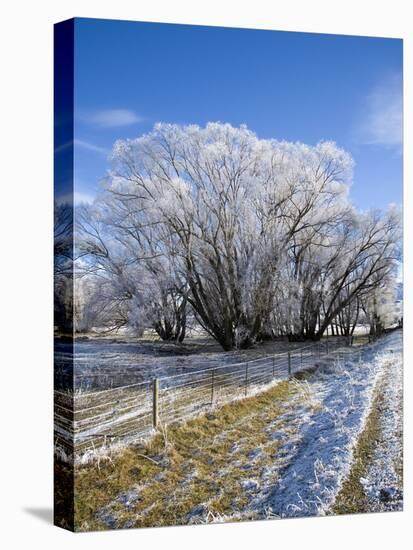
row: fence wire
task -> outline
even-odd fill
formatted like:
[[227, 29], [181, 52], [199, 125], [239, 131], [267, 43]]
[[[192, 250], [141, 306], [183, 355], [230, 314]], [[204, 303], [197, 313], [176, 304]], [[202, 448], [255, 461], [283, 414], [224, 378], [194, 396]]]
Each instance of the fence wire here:
[[190, 418], [211, 408], [262, 391], [274, 384], [300, 371], [313, 367], [321, 357], [334, 355], [343, 360], [350, 355], [361, 353], [361, 349], [338, 347], [342, 344], [325, 341], [303, 346], [278, 354], [226, 365], [211, 367], [159, 378], [154, 381], [150, 381], [90, 392], [55, 391], [55, 448], [68, 456], [81, 453], [111, 444], [123, 444], [147, 438], [159, 426]]

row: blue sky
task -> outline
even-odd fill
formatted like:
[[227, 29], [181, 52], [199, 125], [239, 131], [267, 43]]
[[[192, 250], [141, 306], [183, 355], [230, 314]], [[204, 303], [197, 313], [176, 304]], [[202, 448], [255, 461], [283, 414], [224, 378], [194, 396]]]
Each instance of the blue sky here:
[[203, 125], [210, 121], [228, 122], [236, 126], [244, 123], [260, 137], [301, 141], [314, 144], [321, 140], [333, 140], [352, 154], [356, 163], [351, 198], [356, 205], [364, 209], [385, 207], [389, 202], [402, 203], [402, 40], [390, 39], [252, 30], [85, 19], [75, 19], [75, 183], [77, 200], [87, 200], [93, 197], [109, 165], [107, 157], [115, 139], [136, 137], [150, 130], [157, 121]]

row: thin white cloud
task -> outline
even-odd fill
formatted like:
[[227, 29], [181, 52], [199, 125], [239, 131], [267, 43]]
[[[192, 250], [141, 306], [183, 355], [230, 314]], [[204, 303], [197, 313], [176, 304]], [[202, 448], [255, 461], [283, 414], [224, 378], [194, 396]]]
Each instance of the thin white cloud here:
[[364, 119], [360, 125], [358, 131], [360, 142], [366, 144], [380, 145], [400, 149], [402, 145], [403, 135], [403, 103], [402, 80], [401, 75], [392, 75], [371, 91], [367, 98], [364, 115]]
[[61, 152], [67, 149], [72, 146], [73, 142], [72, 140], [65, 142], [54, 149], [54, 153], [56, 154]]
[[101, 128], [110, 128], [126, 126], [139, 123], [143, 121], [143, 118], [131, 110], [125, 109], [110, 109], [106, 110], [102, 110], [87, 114], [82, 116], [81, 119], [85, 122]]
[[83, 140], [75, 139], [74, 142], [75, 147], [78, 147], [82, 149], [104, 155], [108, 155], [109, 154], [109, 150], [105, 148]]
[[71, 140], [64, 143], [54, 149], [54, 153], [59, 153], [73, 146], [107, 156], [110, 151], [104, 147], [98, 146], [90, 142], [84, 140], [74, 139], [76, 140]]
[[84, 192], [76, 191], [74, 193], [74, 203], [75, 205], [84, 204], [92, 204], [95, 198], [92, 194]]
[[56, 203], [60, 205], [65, 204], [72, 204], [76, 206], [83, 204], [92, 204], [95, 198], [92, 194], [84, 192], [76, 191], [73, 194], [69, 193], [61, 195], [56, 197]]

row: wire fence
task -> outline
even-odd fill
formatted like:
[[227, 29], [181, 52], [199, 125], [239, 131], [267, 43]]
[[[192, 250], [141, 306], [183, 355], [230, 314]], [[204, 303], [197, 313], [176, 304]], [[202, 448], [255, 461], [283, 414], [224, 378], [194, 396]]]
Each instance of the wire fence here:
[[94, 450], [102, 446], [117, 444], [123, 445], [148, 437], [155, 429], [184, 419], [188, 419], [219, 405], [261, 392], [282, 380], [287, 379], [300, 371], [314, 367], [321, 358], [328, 356], [337, 357], [344, 361], [346, 357], [357, 355], [362, 358], [363, 346], [351, 347], [342, 347], [342, 343], [327, 340], [296, 348], [281, 353], [226, 365], [209, 367], [198, 370], [157, 378], [150, 381], [90, 392], [55, 391], [55, 449], [63, 455], [68, 456]]

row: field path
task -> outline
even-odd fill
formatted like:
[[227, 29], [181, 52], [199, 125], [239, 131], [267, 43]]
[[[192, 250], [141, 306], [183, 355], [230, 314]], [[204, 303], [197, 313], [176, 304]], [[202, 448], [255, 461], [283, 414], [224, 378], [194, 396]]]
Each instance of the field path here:
[[380, 416], [380, 435], [374, 446], [374, 451], [369, 463], [366, 475], [360, 480], [368, 500], [368, 507], [370, 511], [397, 511], [403, 509], [403, 391], [402, 383], [403, 379], [402, 361], [398, 360], [394, 362], [389, 362], [388, 368], [383, 379], [381, 391]]
[[[402, 339], [401, 332], [397, 331], [365, 348], [361, 357], [356, 354], [354, 360], [322, 359], [317, 370], [289, 381], [285, 381], [263, 393], [231, 404], [169, 429], [155, 438], [144, 450], [130, 448], [96, 467], [92, 464], [79, 467], [77, 475], [77, 530], [216, 522], [266, 518], [322, 515], [329, 512], [341, 487], [351, 468], [353, 452], [370, 411], [376, 387], [384, 382], [398, 394]], [[371, 487], [380, 469], [370, 471]], [[382, 449], [383, 460], [387, 459], [387, 449]], [[395, 449], [393, 464], [399, 452]]]

